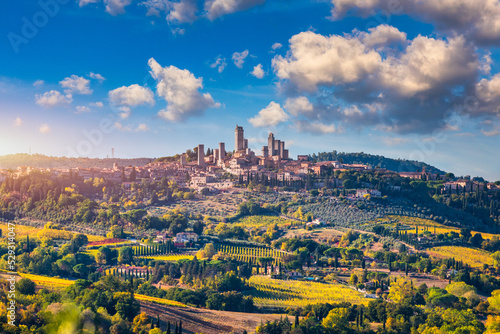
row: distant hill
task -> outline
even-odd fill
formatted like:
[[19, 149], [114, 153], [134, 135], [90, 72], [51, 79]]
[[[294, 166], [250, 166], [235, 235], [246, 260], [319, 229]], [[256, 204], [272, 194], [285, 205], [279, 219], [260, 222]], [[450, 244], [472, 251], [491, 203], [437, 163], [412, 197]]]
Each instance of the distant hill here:
[[0, 156], [0, 169], [15, 169], [20, 166], [42, 168], [72, 168], [76, 167], [87, 168], [92, 167], [105, 168], [109, 168], [113, 167], [113, 163], [117, 163], [124, 166], [143, 166], [153, 160], [149, 158], [123, 159], [110, 159], [88, 158], [53, 157], [39, 154], [33, 154], [31, 155], [23, 153], [19, 154], [15, 154]]
[[423, 162], [406, 160], [407, 159], [397, 159], [387, 158], [383, 156], [367, 154], [363, 152], [357, 153], [350, 153], [340, 152], [335, 151], [329, 152], [323, 152], [316, 154], [309, 155], [309, 159], [312, 161], [337, 161], [341, 160], [347, 164], [363, 164], [372, 166], [374, 168], [378, 167], [381, 168], [396, 172], [416, 172], [421, 171], [425, 166], [425, 170], [432, 173], [445, 174], [445, 172], [435, 167]]

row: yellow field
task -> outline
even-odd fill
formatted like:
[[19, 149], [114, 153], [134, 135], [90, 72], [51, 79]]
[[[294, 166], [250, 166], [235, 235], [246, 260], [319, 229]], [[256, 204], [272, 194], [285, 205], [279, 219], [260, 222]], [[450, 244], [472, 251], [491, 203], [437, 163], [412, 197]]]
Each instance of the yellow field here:
[[136, 258], [152, 259], [157, 260], [174, 262], [185, 259], [192, 260], [194, 259], [194, 255], [184, 254], [172, 254], [170, 255], [159, 255], [143, 256], [139, 256]]
[[188, 307], [188, 306], [182, 303], [175, 301], [161, 298], [153, 297], [148, 296], [139, 294], [134, 294], [135, 298], [138, 300], [143, 301], [147, 301], [165, 305], [169, 306], [184, 307]]
[[[388, 215], [387, 218], [378, 219], [377, 222], [386, 222], [389, 220], [397, 220], [401, 224], [407, 225], [413, 227], [413, 229], [407, 230], [408, 233], [413, 234], [415, 233], [415, 227], [418, 226], [419, 228], [419, 233], [423, 233], [426, 229], [432, 233], [443, 234], [448, 233], [452, 231], [455, 232], [460, 233], [460, 229], [447, 226], [436, 222], [432, 220], [406, 216], [392, 215]], [[473, 235], [480, 233], [484, 239], [491, 239], [495, 236], [500, 237], [500, 235], [481, 232], [473, 231], [470, 233]], [[394, 222], [393, 224], [385, 224], [391, 226], [395, 226]]]
[[[75, 232], [61, 230], [51, 229], [45, 229], [17, 224], [15, 224], [15, 231], [16, 237], [30, 235], [30, 237], [35, 235], [39, 238], [46, 237], [51, 238], [66, 239], [70, 239]], [[107, 237], [85, 234], [90, 242], [104, 240]], [[9, 232], [7, 223], [0, 223], [0, 228], [2, 231], [2, 236], [7, 236]]]
[[436, 247], [429, 249], [426, 251], [428, 254], [437, 258], [455, 258], [455, 260], [464, 262], [468, 264], [472, 267], [481, 267], [485, 264], [492, 266], [494, 261], [490, 256], [489, 252], [483, 250], [464, 247], [454, 246], [442, 246], [440, 247]]
[[252, 293], [254, 302], [257, 306], [270, 307], [290, 307], [294, 308], [298, 307], [302, 307], [308, 304], [349, 302], [353, 304], [368, 304], [369, 299], [365, 298], [363, 294], [351, 288], [335, 283], [331, 284], [305, 281], [285, 280], [272, 279], [264, 276], [252, 276], [249, 280], [249, 285], [256, 288], [257, 292]]
[[38, 285], [45, 286], [43, 287], [58, 288], [64, 288], [69, 286], [73, 284], [75, 282], [72, 280], [62, 279], [60, 278], [37, 275], [23, 273], [19, 273], [20, 277], [27, 278], [33, 281]]

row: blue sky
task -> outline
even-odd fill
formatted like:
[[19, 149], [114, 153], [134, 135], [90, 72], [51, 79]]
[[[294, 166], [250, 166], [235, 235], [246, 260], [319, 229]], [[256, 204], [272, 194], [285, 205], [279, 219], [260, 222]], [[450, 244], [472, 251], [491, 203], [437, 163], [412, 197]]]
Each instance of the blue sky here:
[[143, 0], [43, 0], [39, 2], [1, 2], [0, 12], [7, 14], [2, 18], [0, 47], [0, 155], [31, 151], [56, 156], [106, 157], [114, 147], [118, 157], [156, 157], [180, 153], [201, 143], [213, 148], [223, 140], [228, 149], [233, 149], [235, 124], [242, 125], [252, 147], [258, 152], [271, 130], [278, 138], [286, 140], [292, 156], [321, 151], [364, 152], [398, 158], [421, 160], [458, 175], [484, 176], [490, 180], [500, 180], [500, 157], [498, 153], [500, 130], [500, 52], [500, 2], [493, 0], [478, 0], [446, 1], [435, 5], [431, 0], [398, 2], [387, 0], [362, 1], [348, 0], [313, 1], [275, 0]]

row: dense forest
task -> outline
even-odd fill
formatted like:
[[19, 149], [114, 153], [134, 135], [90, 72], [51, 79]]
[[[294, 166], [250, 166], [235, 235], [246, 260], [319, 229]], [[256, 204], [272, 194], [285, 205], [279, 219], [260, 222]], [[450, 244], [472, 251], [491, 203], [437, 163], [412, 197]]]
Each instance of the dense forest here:
[[406, 160], [407, 159], [393, 159], [378, 155], [373, 155], [362, 152], [358, 153], [351, 153], [339, 152], [335, 151], [329, 152], [322, 152], [315, 154], [309, 155], [309, 159], [316, 162], [325, 161], [341, 161], [347, 164], [364, 164], [372, 166], [374, 168], [383, 168], [397, 172], [419, 172], [425, 167], [426, 172], [444, 174], [445, 172], [435, 167], [423, 162]]

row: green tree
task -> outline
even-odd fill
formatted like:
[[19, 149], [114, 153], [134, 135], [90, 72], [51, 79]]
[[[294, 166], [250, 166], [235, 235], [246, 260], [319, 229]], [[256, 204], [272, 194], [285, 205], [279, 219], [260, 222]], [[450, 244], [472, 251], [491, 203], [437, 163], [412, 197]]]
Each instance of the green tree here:
[[17, 292], [18, 290], [21, 294], [28, 295], [34, 295], [36, 291], [36, 283], [31, 280], [27, 278], [22, 278], [17, 282], [16, 286]]
[[118, 261], [119, 263], [126, 264], [130, 264], [133, 260], [133, 249], [130, 247], [126, 246], [119, 248]]

